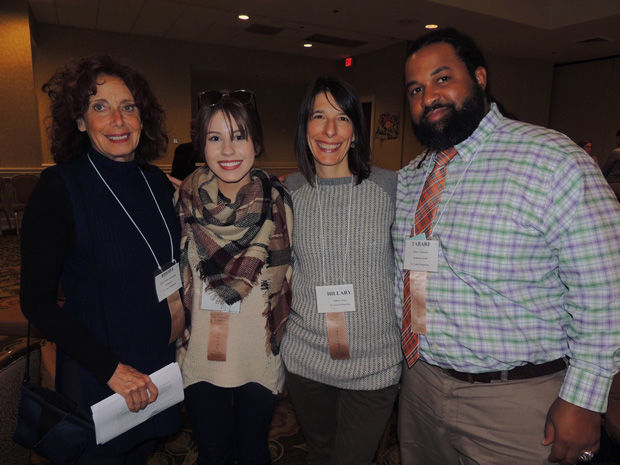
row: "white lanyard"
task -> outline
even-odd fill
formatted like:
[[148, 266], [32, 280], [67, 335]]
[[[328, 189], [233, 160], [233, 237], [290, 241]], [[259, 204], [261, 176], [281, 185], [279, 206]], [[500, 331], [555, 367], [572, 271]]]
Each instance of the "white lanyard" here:
[[[315, 176], [316, 194], [319, 210], [320, 231], [319, 231], [321, 247], [322, 265], [322, 281], [325, 286], [326, 284], [325, 250], [325, 240], [323, 232], [322, 209], [320, 197], [320, 187], [318, 177], [316, 174]], [[350, 236], [350, 222], [352, 206], [352, 195], [354, 179], [352, 175], [350, 187], [349, 203], [347, 221], [347, 234], [344, 264], [344, 270], [343, 277], [347, 270], [347, 262], [349, 258]]]
[[[469, 168], [475, 157], [475, 153], [471, 159], [468, 163], [451, 192], [447, 200], [443, 205], [443, 207], [439, 213], [439, 215], [433, 227], [433, 231], [437, 227], [443, 215], [443, 214], [451, 200], [458, 187], [463, 179], [465, 174]], [[416, 237], [415, 224], [415, 211], [414, 213], [413, 236]], [[447, 163], [445, 167], [447, 170]], [[424, 188], [423, 184], [422, 191]], [[437, 208], [439, 209], [439, 204]], [[417, 204], [416, 209], [417, 211]], [[421, 197], [421, 191], [420, 194]]]
[[[105, 180], [91, 159], [90, 155], [87, 155], [92, 166], [104, 184], [108, 189], [132, 223], [141, 236], [151, 252], [159, 270], [162, 269], [160, 264], [150, 244], [147, 239], [117, 196]], [[159, 212], [168, 234], [169, 235], [171, 251], [171, 262], [174, 263], [174, 250], [172, 236], [164, 217], [148, 181], [142, 171], [143, 170], [138, 169], [144, 180], [150, 192], [156, 206]]]

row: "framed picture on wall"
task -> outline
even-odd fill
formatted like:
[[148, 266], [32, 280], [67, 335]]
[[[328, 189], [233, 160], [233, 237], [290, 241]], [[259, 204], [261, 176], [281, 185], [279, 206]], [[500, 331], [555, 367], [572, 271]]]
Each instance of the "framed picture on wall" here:
[[400, 121], [397, 113], [390, 112], [386, 112], [379, 115], [377, 122], [377, 129], [375, 134], [375, 138], [382, 140], [393, 139], [397, 139], [399, 134]]

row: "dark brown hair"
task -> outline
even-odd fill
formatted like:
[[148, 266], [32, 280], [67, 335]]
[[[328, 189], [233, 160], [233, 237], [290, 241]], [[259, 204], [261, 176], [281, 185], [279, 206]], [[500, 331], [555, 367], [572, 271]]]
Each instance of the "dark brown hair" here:
[[200, 159], [204, 161], [206, 140], [210, 122], [213, 117], [218, 111], [222, 112], [226, 119], [228, 128], [232, 138], [233, 132], [233, 128], [232, 121], [234, 120], [243, 138], [250, 138], [253, 144], [256, 158], [264, 152], [263, 141], [263, 131], [258, 113], [254, 104], [250, 103], [245, 104], [233, 97], [227, 96], [223, 96], [215, 105], [203, 104], [200, 108], [196, 120], [198, 139], [200, 154]]
[[370, 148], [366, 125], [360, 100], [353, 88], [347, 82], [334, 77], [318, 77], [310, 84], [302, 101], [298, 115], [295, 139], [295, 155], [299, 169], [310, 185], [314, 185], [314, 179], [316, 172], [314, 158], [307, 142], [307, 127], [314, 108], [314, 101], [316, 96], [321, 93], [332, 95], [334, 101], [350, 119], [353, 127], [355, 143], [349, 148], [348, 157], [348, 166], [351, 173], [357, 177], [357, 185], [370, 175]]
[[487, 71], [487, 83], [484, 92], [489, 102], [493, 100], [490, 89], [490, 79], [486, 61], [478, 45], [468, 36], [460, 32], [453, 28], [446, 28], [444, 29], [436, 29], [418, 38], [411, 43], [407, 55], [407, 59], [412, 55], [421, 49], [427, 46], [438, 43], [446, 43], [452, 46], [458, 58], [464, 63], [473, 82], [477, 83], [475, 72], [480, 66]]
[[165, 114], [152, 92], [145, 78], [130, 67], [120, 64], [108, 56], [88, 56], [80, 59], [60, 69], [42, 86], [42, 90], [47, 93], [51, 101], [51, 124], [48, 130], [51, 141], [51, 152], [56, 163], [65, 163], [85, 153], [91, 144], [88, 134], [78, 130], [76, 120], [84, 115], [88, 108], [90, 97], [96, 94], [98, 78], [103, 75], [115, 76], [123, 80], [133, 97], [140, 114], [142, 129], [139, 142], [135, 152], [136, 159], [140, 164], [156, 159], [166, 151], [168, 140], [164, 127]]

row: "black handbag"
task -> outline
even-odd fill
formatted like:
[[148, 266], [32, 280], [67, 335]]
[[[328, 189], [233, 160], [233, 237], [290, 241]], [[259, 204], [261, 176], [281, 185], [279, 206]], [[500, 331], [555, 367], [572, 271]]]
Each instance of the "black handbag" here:
[[46, 458], [54, 465], [64, 465], [70, 463], [79, 457], [85, 449], [89, 442], [93, 441], [95, 432], [92, 418], [75, 403], [58, 392], [50, 390], [30, 382], [30, 325], [28, 325], [27, 350], [25, 375], [21, 390], [21, 397], [18, 414], [17, 428], [13, 436], [15, 442], [27, 448], [32, 449], [38, 454]]

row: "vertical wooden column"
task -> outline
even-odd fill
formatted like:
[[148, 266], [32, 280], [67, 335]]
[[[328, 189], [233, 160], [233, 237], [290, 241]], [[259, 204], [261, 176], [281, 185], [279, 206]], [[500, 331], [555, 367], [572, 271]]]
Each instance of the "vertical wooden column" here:
[[37, 103], [35, 94], [30, 21], [26, 0], [3, 0], [0, 4], [0, 37], [2, 41], [0, 48], [0, 117], [3, 121], [0, 125], [0, 169], [12, 168], [18, 171], [22, 168], [40, 167], [42, 159]]

